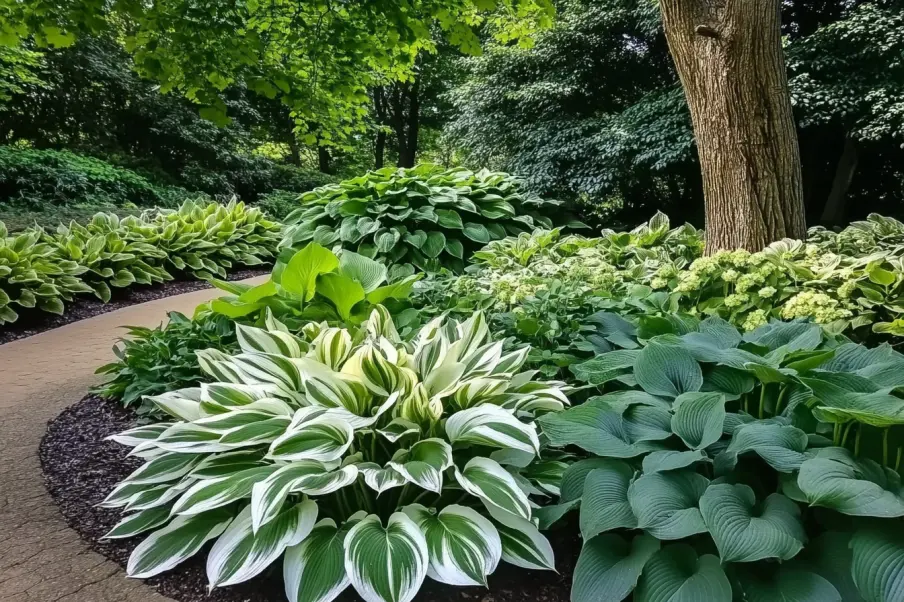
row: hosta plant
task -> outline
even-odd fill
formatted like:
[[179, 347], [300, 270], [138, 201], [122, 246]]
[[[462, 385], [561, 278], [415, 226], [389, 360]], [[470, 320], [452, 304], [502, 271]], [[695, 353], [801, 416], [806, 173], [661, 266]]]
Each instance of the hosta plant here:
[[409, 344], [402, 343], [387, 312], [379, 306], [357, 332], [310, 323], [298, 338], [271, 315], [266, 318], [267, 328], [236, 326], [241, 353], [200, 352], [201, 366], [216, 381], [151, 398], [175, 421], [138, 427], [112, 437], [148, 461], [114, 489], [102, 504], [128, 513], [106, 536], [114, 539], [151, 532], [133, 551], [126, 568], [131, 576], [145, 578], [172, 568], [213, 540], [206, 567], [211, 588], [249, 580], [281, 557], [286, 593], [291, 602], [329, 602], [350, 585], [368, 602], [409, 602], [426, 577], [453, 585], [483, 585], [501, 559], [526, 568], [553, 569], [553, 550], [534, 524], [530, 496], [556, 494], [564, 463], [538, 459], [542, 446], [534, 421], [536, 415], [561, 411], [567, 402], [562, 383], [532, 381], [533, 373], [520, 371], [528, 349], [502, 354], [502, 344], [491, 339], [482, 313], [460, 323], [439, 318], [426, 325]]
[[584, 546], [573, 576], [572, 601], [621, 600], [633, 594], [635, 600], [765, 600], [890, 602], [899, 599], [904, 576], [904, 496], [900, 476], [904, 428], [904, 400], [896, 393], [904, 384], [904, 357], [887, 346], [871, 349], [826, 335], [818, 325], [804, 322], [773, 322], [744, 335], [720, 318], [709, 318], [692, 327], [652, 337], [636, 349], [611, 351], [573, 369], [577, 377], [608, 391], [568, 411], [540, 417], [543, 432], [553, 446], [576, 446], [590, 455], [564, 471], [559, 503], [536, 512], [544, 525], [577, 508]]
[[520, 181], [511, 175], [485, 170], [476, 173], [462, 168], [446, 170], [434, 165], [424, 164], [411, 169], [384, 168], [352, 179], [318, 188], [300, 196], [300, 207], [286, 218], [287, 230], [282, 246], [295, 249], [311, 240], [324, 246], [347, 248], [392, 266], [391, 279], [413, 273], [417, 269], [434, 273], [444, 266], [460, 273], [471, 253], [489, 242], [530, 230], [537, 226], [553, 227], [549, 215], [561, 202], [543, 199], [524, 190]]

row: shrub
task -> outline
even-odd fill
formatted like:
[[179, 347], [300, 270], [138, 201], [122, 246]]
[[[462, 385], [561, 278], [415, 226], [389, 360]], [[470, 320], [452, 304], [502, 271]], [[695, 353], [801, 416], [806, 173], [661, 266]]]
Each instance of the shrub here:
[[125, 407], [137, 405], [137, 413], [142, 415], [154, 414], [160, 417], [160, 412], [154, 404], [143, 398], [177, 389], [192, 386], [205, 379], [197, 359], [197, 353], [208, 348], [230, 353], [237, 351], [237, 346], [233, 323], [225, 316], [211, 315], [192, 320], [177, 312], [169, 312], [167, 325], [154, 328], [132, 326], [126, 327], [128, 338], [124, 338], [113, 348], [118, 361], [99, 367], [95, 373], [111, 376], [109, 380], [93, 390], [105, 398], [119, 399]]
[[461, 272], [470, 253], [486, 243], [531, 229], [536, 225], [552, 227], [551, 219], [541, 214], [561, 205], [558, 201], [545, 200], [526, 192], [518, 179], [510, 175], [483, 170], [476, 173], [463, 169], [444, 170], [438, 166], [424, 164], [412, 169], [385, 168], [359, 177], [319, 188], [300, 197], [301, 207], [288, 216], [286, 235], [282, 245], [291, 248], [311, 240], [325, 246], [335, 245], [351, 249], [392, 266], [391, 280], [414, 272], [415, 267], [428, 272], [437, 272], [442, 265]]
[[729, 602], [734, 599], [772, 599], [792, 589], [800, 600], [886, 600], [900, 578], [904, 552], [904, 534], [897, 523], [878, 520], [904, 516], [904, 497], [899, 474], [904, 431], [904, 401], [894, 393], [904, 382], [904, 357], [887, 346], [871, 349], [828, 336], [817, 324], [772, 322], [744, 335], [723, 320], [711, 316], [686, 332], [676, 329], [648, 340], [642, 348], [609, 352], [573, 368], [577, 378], [611, 390], [569, 410], [539, 419], [552, 446], [576, 445], [592, 456], [570, 466], [562, 476], [560, 504], [536, 512], [545, 525], [578, 506], [584, 547], [574, 573], [572, 599], [577, 602], [601, 599], [622, 600], [633, 591], [636, 600], [648, 600], [654, 591], [681, 592], [687, 598]]
[[402, 343], [385, 311], [378, 307], [359, 331], [310, 325], [300, 339], [270, 315], [265, 329], [236, 326], [241, 353], [233, 356], [211, 350], [198, 353], [204, 370], [218, 381], [153, 397], [153, 402], [177, 421], [139, 427], [112, 437], [148, 461], [112, 491], [102, 505], [129, 512], [105, 537], [118, 538], [153, 531], [131, 554], [126, 571], [133, 577], [149, 577], [169, 569], [199, 551], [205, 542], [215, 540], [206, 564], [210, 587], [231, 585], [255, 577], [281, 556], [289, 600], [332, 599], [351, 584], [366, 600], [411, 600], [426, 576], [454, 585], [482, 585], [501, 559], [526, 568], [553, 569], [552, 549], [531, 521], [532, 506], [522, 485], [540, 493], [555, 490], [561, 463], [536, 463], [541, 446], [533, 420], [538, 413], [561, 411], [567, 401], [560, 383], [531, 382], [531, 373], [518, 372], [527, 354], [526, 348], [503, 356], [480, 313], [461, 323], [440, 318], [427, 325], [409, 346]]
[[162, 187], [156, 187], [147, 179], [131, 170], [113, 165], [103, 160], [63, 150], [50, 150], [24, 149], [0, 145], [0, 201], [33, 209], [39, 209], [47, 205], [66, 205], [79, 203], [146, 206], [161, 204], [173, 193]]

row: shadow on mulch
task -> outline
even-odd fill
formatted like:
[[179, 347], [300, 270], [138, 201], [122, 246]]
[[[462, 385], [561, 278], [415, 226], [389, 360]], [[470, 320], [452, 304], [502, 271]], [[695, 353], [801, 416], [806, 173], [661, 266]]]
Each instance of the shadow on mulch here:
[[[118, 510], [95, 507], [118, 482], [140, 466], [142, 460], [125, 457], [129, 449], [102, 438], [135, 426], [138, 422], [136, 415], [113, 402], [89, 395], [65, 410], [50, 423], [40, 446], [40, 456], [46, 486], [68, 524], [96, 551], [124, 567], [132, 550], [141, 541], [142, 536], [126, 540], [98, 540], [121, 518]], [[502, 563], [489, 581], [489, 589], [450, 587], [427, 579], [413, 602], [569, 602], [571, 575], [582, 543], [573, 530], [561, 530], [548, 534], [556, 552], [558, 572], [525, 570]], [[208, 595], [205, 569], [206, 549], [173, 570], [148, 580], [148, 584], [164, 595], [183, 602], [273, 602], [285, 600], [281, 565], [277, 561], [267, 572], [247, 583], [225, 588], [218, 588]], [[361, 600], [351, 587], [337, 599], [341, 602], [356, 602]]]
[[[74, 322], [117, 310], [126, 307], [158, 299], [213, 287], [207, 281], [194, 279], [168, 281], [150, 286], [144, 285], [137, 285], [125, 288], [113, 288], [111, 301], [105, 303], [93, 296], [81, 295], [71, 302], [65, 303], [64, 315], [56, 315], [36, 309], [17, 309], [19, 317], [14, 323], [0, 326], [0, 344], [6, 343], [38, 334]], [[256, 270], [249, 269], [234, 272], [227, 276], [227, 280], [233, 281], [256, 277], [270, 273], [270, 269]]]

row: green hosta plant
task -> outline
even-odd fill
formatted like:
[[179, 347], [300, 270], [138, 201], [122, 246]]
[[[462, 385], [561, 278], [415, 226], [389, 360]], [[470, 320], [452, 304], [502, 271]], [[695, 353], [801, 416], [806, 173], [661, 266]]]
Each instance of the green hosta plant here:
[[376, 259], [392, 267], [391, 279], [413, 273], [415, 268], [436, 273], [442, 266], [460, 272], [471, 253], [491, 241], [528, 231], [536, 226], [552, 227], [552, 221], [544, 214], [559, 206], [561, 202], [543, 199], [525, 191], [518, 179], [508, 174], [483, 170], [477, 173], [461, 168], [445, 170], [437, 166], [424, 164], [412, 169], [384, 168], [359, 177], [319, 188], [300, 196], [301, 207], [286, 217], [287, 228], [282, 247], [295, 248], [311, 240], [325, 246], [347, 248]]
[[76, 294], [93, 291], [80, 277], [88, 269], [77, 262], [62, 258], [54, 246], [41, 241], [42, 233], [41, 229], [30, 229], [13, 236], [8, 235], [5, 225], [0, 221], [0, 325], [16, 321], [18, 317], [17, 309], [23, 308], [27, 309], [34, 308], [57, 314], [63, 314], [65, 301], [71, 301]]
[[368, 602], [411, 601], [426, 576], [453, 585], [483, 585], [501, 559], [526, 568], [553, 569], [553, 550], [534, 524], [530, 496], [557, 493], [563, 462], [538, 460], [542, 445], [534, 423], [535, 415], [561, 411], [567, 402], [562, 383], [532, 381], [534, 373], [521, 371], [528, 349], [502, 354], [502, 343], [492, 341], [482, 313], [460, 323], [439, 318], [426, 325], [409, 345], [402, 342], [385, 308], [377, 307], [358, 332], [309, 323], [299, 338], [269, 314], [264, 329], [237, 325], [240, 354], [230, 355], [213, 350], [198, 354], [204, 370], [217, 381], [152, 397], [153, 402], [176, 421], [139, 427], [112, 437], [148, 461], [114, 489], [102, 504], [128, 512], [106, 537], [130, 537], [151, 531], [129, 558], [128, 574], [144, 578], [171, 569], [213, 539], [206, 567], [211, 588], [249, 580], [281, 557], [287, 596], [292, 602], [328, 602], [351, 585]]
[[590, 455], [567, 468], [560, 484], [560, 503], [535, 512], [546, 525], [577, 507], [584, 545], [574, 573], [572, 601], [621, 600], [633, 594], [634, 600], [766, 600], [890, 602], [897, 599], [904, 579], [904, 493], [899, 472], [904, 441], [904, 400], [896, 393], [904, 384], [904, 357], [887, 346], [871, 349], [828, 336], [817, 324], [773, 322], [744, 335], [720, 318], [708, 318], [694, 327], [652, 337], [639, 348], [611, 351], [572, 369], [579, 378], [609, 391], [573, 409], [539, 418], [543, 432], [553, 446], [578, 446]]

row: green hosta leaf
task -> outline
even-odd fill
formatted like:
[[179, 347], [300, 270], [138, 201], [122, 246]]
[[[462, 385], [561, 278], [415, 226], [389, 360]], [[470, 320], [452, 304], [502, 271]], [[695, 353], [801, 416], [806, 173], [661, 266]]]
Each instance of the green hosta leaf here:
[[439, 256], [445, 248], [446, 244], [446, 239], [443, 232], [433, 231], [428, 233], [425, 244], [421, 247], [421, 251], [429, 258], [435, 258]]
[[354, 431], [350, 424], [341, 418], [324, 415], [305, 421], [294, 429], [288, 431], [274, 441], [270, 447], [267, 455], [269, 459], [286, 461], [313, 460], [327, 462], [339, 459], [348, 449], [351, 445], [354, 437]]
[[332, 252], [315, 243], [311, 243], [291, 257], [282, 274], [280, 284], [285, 290], [303, 296], [304, 301], [309, 301], [313, 298], [316, 291], [317, 276], [335, 270], [339, 265], [339, 260]]
[[647, 535], [637, 535], [630, 544], [618, 535], [607, 534], [598, 536], [586, 541], [574, 570], [571, 598], [572, 602], [613, 602], [625, 599], [634, 589], [646, 563], [660, 548], [659, 540]]
[[609, 458], [588, 458], [590, 459], [580, 460], [569, 466], [564, 473], [561, 481], [560, 490], [560, 494], [561, 502], [566, 503], [576, 500], [580, 500], [583, 494], [586, 478], [591, 471], [597, 468], [606, 468], [613, 460]]
[[770, 558], [787, 560], [799, 553], [807, 539], [800, 518], [800, 511], [796, 503], [780, 494], [771, 494], [759, 509], [753, 490], [745, 485], [716, 484], [709, 487], [700, 500], [700, 512], [718, 548], [723, 562], [750, 562]]
[[145, 579], [171, 569], [200, 550], [206, 542], [219, 536], [227, 527], [232, 519], [232, 514], [221, 509], [192, 516], [178, 516], [167, 526], [151, 534], [134, 549], [127, 564], [127, 574], [131, 577]]
[[491, 239], [490, 234], [484, 225], [470, 222], [464, 224], [463, 231], [464, 236], [476, 242], [483, 244], [489, 243]]
[[555, 562], [553, 549], [547, 539], [543, 536], [532, 522], [505, 512], [496, 511], [493, 506], [486, 506], [491, 515], [496, 521], [496, 527], [502, 543], [502, 559], [508, 563], [522, 568], [536, 570], [555, 570]]
[[347, 250], [342, 252], [339, 263], [339, 272], [343, 275], [359, 283], [363, 289], [365, 293], [370, 293], [378, 288], [387, 278], [387, 270], [386, 266], [365, 256]]
[[324, 519], [316, 524], [308, 536], [300, 543], [287, 549], [284, 557], [283, 572], [288, 602], [330, 602], [346, 589], [350, 583], [344, 564], [344, 539], [348, 530], [337, 528], [333, 519]]
[[651, 394], [674, 398], [684, 393], [699, 391], [703, 383], [702, 371], [699, 365], [688, 352], [678, 347], [659, 344], [651, 341], [637, 356], [634, 366], [634, 373], [638, 384], [646, 391]]
[[732, 588], [720, 564], [718, 557], [711, 555], [698, 556], [693, 548], [685, 544], [675, 544], [663, 548], [654, 554], [646, 563], [634, 594], [635, 602], [732, 602]]
[[800, 467], [798, 485], [810, 504], [830, 508], [849, 515], [858, 516], [893, 517], [904, 516], [904, 495], [899, 474], [866, 458], [854, 459], [848, 450], [841, 448], [824, 448], [818, 452], [817, 457], [805, 461]]
[[751, 451], [755, 452], [772, 467], [779, 472], [791, 472], [799, 468], [806, 457], [803, 452], [807, 449], [808, 437], [803, 431], [793, 426], [762, 422], [756, 422], [737, 427], [726, 452], [740, 455]]
[[432, 438], [417, 442], [408, 450], [401, 450], [394, 455], [393, 459], [388, 465], [408, 481], [415, 484], [424, 489], [438, 493], [442, 492], [443, 478], [443, 472], [452, 465], [452, 448], [446, 441], [436, 438]]
[[270, 466], [257, 467], [241, 471], [225, 477], [202, 480], [191, 486], [177, 501], [173, 508], [173, 514], [194, 515], [227, 505], [237, 500], [250, 496], [254, 484], [265, 479], [280, 467], [271, 464]]
[[853, 552], [851, 571], [855, 583], [866, 602], [894, 602], [904, 598], [904, 535], [899, 524], [880, 528], [865, 529], [856, 531], [851, 539], [850, 546]]
[[723, 424], [725, 419], [725, 397], [720, 393], [683, 393], [676, 398], [673, 408], [675, 413], [671, 420], [671, 428], [684, 442], [690, 448], [699, 450], [705, 448], [719, 440], [722, 435]]
[[[457, 229], [461, 230], [464, 227], [460, 215], [455, 210], [447, 209], [436, 209], [435, 213], [438, 219], [438, 224], [444, 228]], [[487, 233], [487, 240], [484, 242], [489, 242], [489, 238]]]
[[624, 374], [628, 369], [632, 368], [640, 351], [635, 350], [617, 350], [602, 354], [591, 360], [571, 366], [570, 369], [577, 379], [596, 385], [604, 384]]
[[667, 451], [654, 451], [644, 457], [642, 465], [643, 472], [647, 474], [681, 469], [689, 466], [697, 462], [708, 462], [709, 458], [703, 450], [681, 452], [677, 451], [665, 450]]
[[464, 253], [464, 249], [461, 241], [456, 239], [452, 239], [447, 237], [445, 241], [445, 249], [448, 254], [459, 259], [463, 259]]
[[626, 463], [618, 460], [609, 460], [605, 466], [591, 470], [587, 475], [581, 500], [580, 525], [582, 536], [586, 542], [600, 533], [619, 528], [633, 529], [637, 527], [637, 522], [628, 500], [628, 490], [635, 473], [634, 469]]
[[342, 319], [349, 320], [353, 306], [366, 298], [365, 289], [356, 281], [339, 273], [327, 273], [320, 275], [317, 279], [317, 292], [331, 301]]
[[256, 531], [252, 527], [252, 508], [248, 506], [237, 516], [215, 543], [208, 556], [206, 570], [210, 588], [237, 584], [252, 578], [264, 570], [282, 554], [286, 547], [298, 544], [310, 533], [316, 521], [318, 510], [317, 505], [312, 501], [308, 500], [287, 509]]
[[501, 558], [502, 546], [498, 532], [491, 522], [470, 508], [456, 505], [447, 506], [437, 514], [420, 505], [410, 505], [403, 510], [418, 526], [425, 536], [429, 559], [427, 576], [439, 582], [457, 586], [487, 585], [487, 576], [494, 572]]
[[451, 443], [468, 443], [504, 449], [515, 449], [531, 454], [539, 454], [539, 439], [534, 425], [521, 422], [510, 412], [492, 404], [486, 404], [457, 412], [450, 417], [446, 424], [446, 433]]
[[531, 515], [530, 505], [526, 495], [521, 489], [511, 474], [496, 462], [488, 458], [476, 457], [471, 459], [460, 472], [456, 466], [455, 473], [456, 479], [465, 491], [479, 498], [489, 506], [524, 519], [529, 519]]
[[395, 228], [391, 228], [378, 233], [374, 238], [374, 242], [376, 246], [377, 253], [381, 253], [385, 254], [390, 252], [401, 239], [401, 235], [398, 229]]
[[768, 324], [746, 334], [743, 339], [771, 349], [776, 349], [780, 347], [786, 347], [788, 352], [801, 351], [810, 351], [815, 349], [822, 343], [823, 335], [821, 327], [817, 324], [799, 321], [791, 322], [785, 322], [774, 320]]
[[708, 479], [690, 470], [673, 471], [645, 474], [631, 484], [628, 490], [628, 500], [638, 523], [637, 527], [660, 539], [679, 539], [707, 531], [699, 509], [699, 501], [709, 484]]
[[414, 522], [402, 512], [392, 514], [384, 528], [378, 516], [370, 515], [353, 526], [346, 537], [344, 563], [349, 579], [360, 596], [367, 602], [410, 602], [418, 591], [426, 575], [428, 564], [428, 547], [424, 536]]
[[[628, 458], [661, 448], [654, 440], [640, 440], [633, 438], [626, 420], [619, 412], [600, 399], [599, 403], [592, 400], [563, 412], [547, 414], [539, 419], [543, 432], [549, 439], [551, 445], [558, 447], [576, 445], [589, 452], [602, 456], [621, 458]], [[667, 431], [658, 438], [667, 438], [671, 433]], [[637, 427], [643, 426], [638, 422]]]
[[752, 602], [842, 602], [842, 597], [833, 585], [823, 577], [813, 572], [790, 569], [782, 567], [769, 570], [738, 570], [737, 579], [745, 600]]

